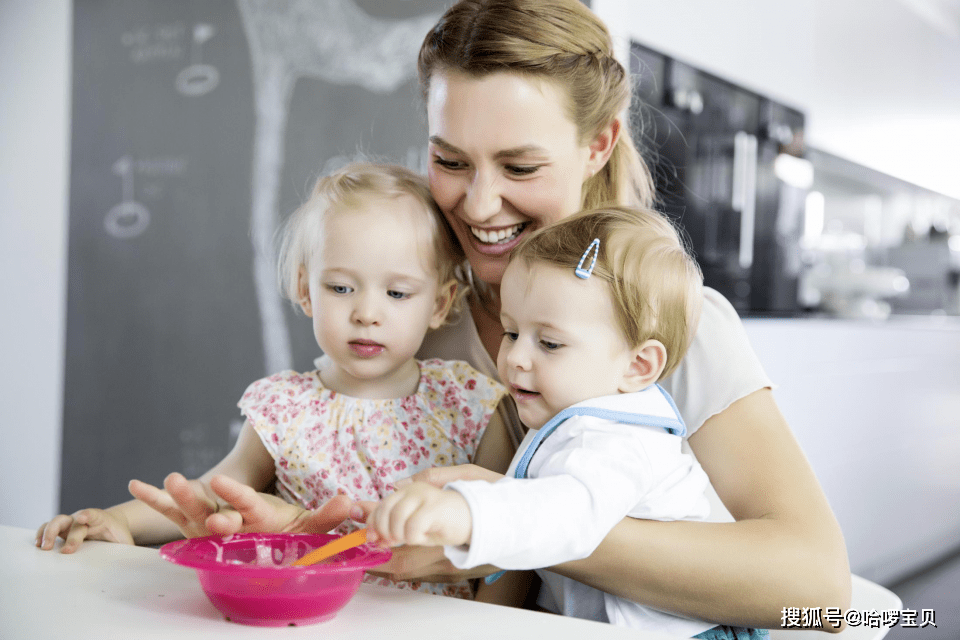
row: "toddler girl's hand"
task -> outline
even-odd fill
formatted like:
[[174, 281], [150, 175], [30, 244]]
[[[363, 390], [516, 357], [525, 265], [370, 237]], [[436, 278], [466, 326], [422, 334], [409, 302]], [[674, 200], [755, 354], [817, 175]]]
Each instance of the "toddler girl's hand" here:
[[406, 544], [435, 546], [468, 544], [472, 532], [472, 517], [466, 500], [456, 491], [440, 489], [424, 482], [414, 482], [381, 501], [367, 520], [368, 540], [391, 546]]
[[178, 473], [171, 473], [164, 479], [164, 490], [138, 480], [131, 480], [128, 486], [131, 495], [163, 515], [176, 524], [183, 535], [189, 538], [209, 535], [213, 532], [207, 528], [206, 523], [209, 517], [217, 512], [220, 508], [214, 496], [209, 496], [200, 482], [187, 480], [184, 476]]
[[256, 492], [250, 487], [227, 476], [217, 475], [210, 479], [210, 488], [219, 501], [215, 502], [201, 490], [197, 490], [180, 474], [173, 473], [166, 478], [164, 484], [166, 491], [138, 481], [130, 482], [130, 492], [137, 498], [175, 523], [187, 537], [194, 537], [252, 532], [293, 532], [326, 533], [349, 517], [353, 503], [344, 496], [337, 496], [313, 512], [288, 503], [276, 496]]
[[66, 541], [61, 549], [61, 553], [73, 553], [86, 540], [98, 540], [132, 545], [134, 541], [126, 520], [106, 510], [91, 508], [78, 511], [71, 515], [60, 514], [38, 528], [36, 539], [36, 546], [45, 550], [51, 550], [58, 535]]

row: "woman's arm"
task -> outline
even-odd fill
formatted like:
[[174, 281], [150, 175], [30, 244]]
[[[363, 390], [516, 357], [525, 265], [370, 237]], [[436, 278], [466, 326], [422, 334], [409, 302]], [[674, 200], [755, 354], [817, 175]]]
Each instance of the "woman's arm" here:
[[616, 595], [669, 611], [722, 623], [761, 628], [779, 628], [782, 607], [849, 607], [850, 597], [849, 568], [843, 536], [810, 466], [767, 388], [750, 394], [706, 421], [688, 441], [736, 523], [664, 522], [626, 519], [617, 525], [589, 558], [554, 567], [556, 572]]

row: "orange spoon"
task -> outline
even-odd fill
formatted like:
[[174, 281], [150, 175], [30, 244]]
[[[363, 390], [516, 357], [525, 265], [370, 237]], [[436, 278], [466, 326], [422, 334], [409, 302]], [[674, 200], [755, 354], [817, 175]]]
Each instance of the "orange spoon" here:
[[317, 563], [341, 552], [365, 543], [367, 539], [366, 529], [359, 529], [359, 530], [332, 541], [316, 549], [305, 555], [293, 563], [293, 566], [305, 566]]

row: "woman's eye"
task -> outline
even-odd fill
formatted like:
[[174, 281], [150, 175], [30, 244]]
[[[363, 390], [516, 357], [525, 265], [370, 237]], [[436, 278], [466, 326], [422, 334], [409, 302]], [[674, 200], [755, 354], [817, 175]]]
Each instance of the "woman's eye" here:
[[537, 165], [506, 165], [505, 170], [513, 176], [527, 176], [536, 173], [541, 167]]
[[553, 351], [558, 349], [562, 347], [562, 344], [546, 340], [541, 340], [540, 343], [543, 347], [545, 349], [549, 351]]
[[345, 285], [332, 284], [328, 284], [327, 288], [334, 293], [339, 294], [346, 294], [351, 292], [354, 290], [350, 287]]
[[515, 342], [518, 338], [518, 333], [516, 332], [504, 331], [503, 336], [507, 339], [512, 342]]
[[450, 170], [457, 170], [462, 169], [466, 166], [465, 163], [459, 161], [446, 159], [439, 156], [435, 156], [434, 162], [439, 166], [445, 169]]
[[393, 290], [389, 290], [387, 293], [389, 297], [399, 300], [405, 299], [409, 298], [412, 294], [404, 292]]

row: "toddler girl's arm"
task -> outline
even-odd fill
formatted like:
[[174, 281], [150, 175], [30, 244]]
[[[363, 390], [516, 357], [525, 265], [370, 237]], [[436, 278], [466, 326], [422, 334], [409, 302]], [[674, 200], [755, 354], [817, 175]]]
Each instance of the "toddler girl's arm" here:
[[265, 489], [273, 477], [274, 469], [272, 459], [249, 424], [245, 424], [235, 446], [223, 460], [197, 480], [188, 481], [179, 474], [171, 474], [165, 483], [177, 492], [181, 502], [188, 505], [181, 517], [173, 517], [172, 506], [175, 502], [168, 493], [135, 480], [130, 483], [131, 490], [149, 498], [151, 505], [136, 499], [107, 509], [83, 509], [71, 515], [61, 514], [39, 527], [35, 543], [40, 549], [51, 550], [58, 535], [66, 540], [61, 552], [72, 553], [87, 539], [134, 544], [158, 544], [179, 538], [183, 535], [194, 536], [208, 533], [203, 524], [207, 517], [219, 510], [216, 494], [209, 487], [210, 478], [218, 474], [226, 475], [257, 489]]

